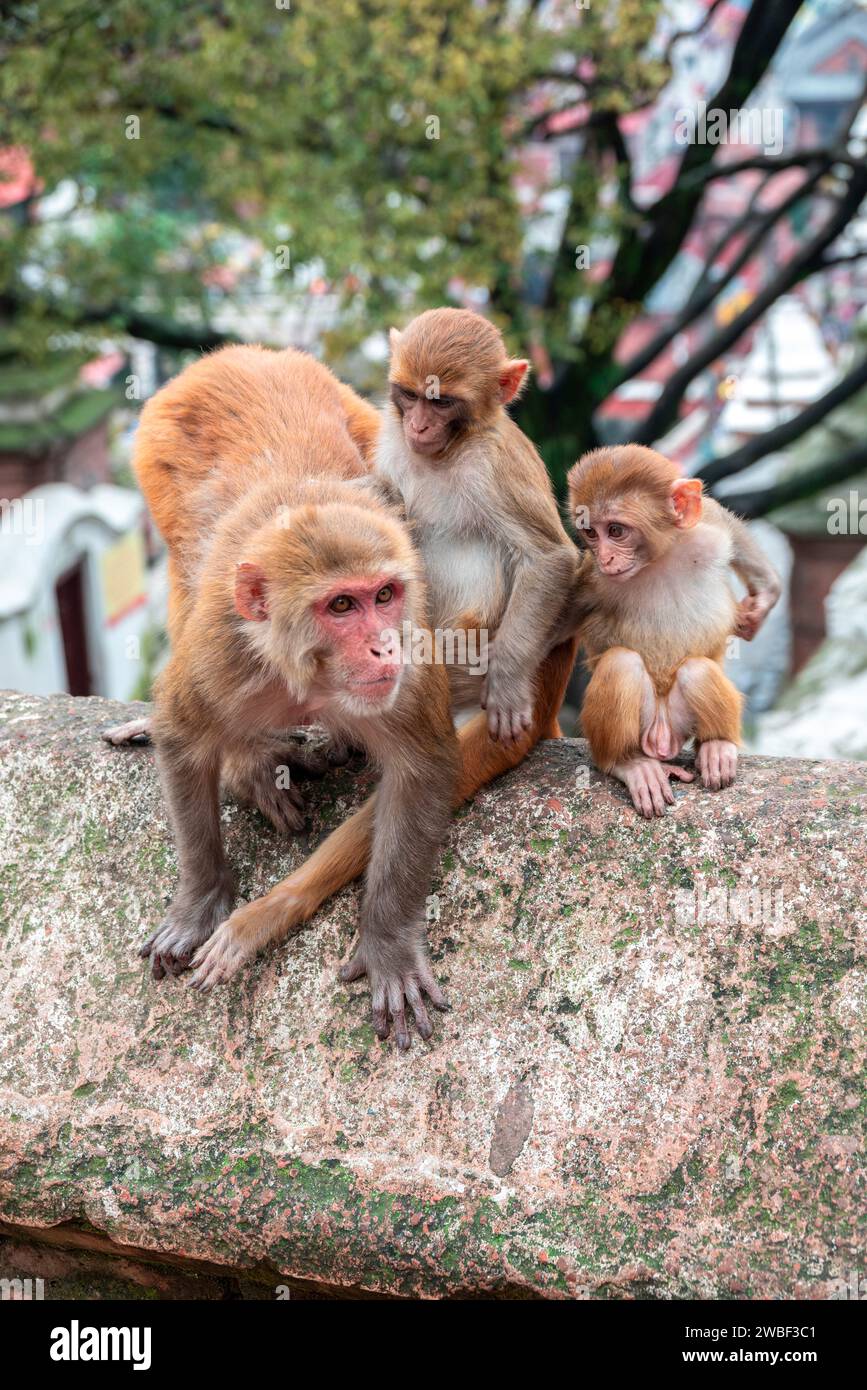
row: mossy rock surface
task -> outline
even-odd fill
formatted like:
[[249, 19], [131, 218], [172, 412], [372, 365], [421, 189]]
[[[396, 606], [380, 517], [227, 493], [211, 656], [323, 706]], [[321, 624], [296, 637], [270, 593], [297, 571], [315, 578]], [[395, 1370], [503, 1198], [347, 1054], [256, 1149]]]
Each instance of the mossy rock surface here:
[[[400, 1297], [500, 1293], [521, 1297], [822, 1298], [863, 1264], [866, 968], [864, 956], [867, 770], [858, 764], [744, 758], [737, 785], [722, 794], [678, 786], [675, 805], [661, 822], [640, 822], [619, 787], [587, 769], [585, 746], [574, 739], [543, 746], [456, 817], [433, 884], [430, 949], [453, 1010], [405, 1056], [373, 1037], [364, 982], [342, 987], [335, 974], [354, 937], [358, 889], [346, 889], [308, 927], [207, 998], [174, 981], [153, 984], [136, 952], [171, 896], [177, 866], [150, 749], [111, 750], [98, 735], [130, 707], [60, 696], [47, 699], [0, 695], [0, 1220], [37, 1243], [61, 1226], [151, 1254], [156, 1261], [182, 1258], [235, 1277]], [[309, 787], [310, 833], [294, 842], [279, 838], [256, 814], [225, 805], [224, 835], [244, 896], [261, 893], [296, 864], [369, 791], [371, 775], [344, 770]]]

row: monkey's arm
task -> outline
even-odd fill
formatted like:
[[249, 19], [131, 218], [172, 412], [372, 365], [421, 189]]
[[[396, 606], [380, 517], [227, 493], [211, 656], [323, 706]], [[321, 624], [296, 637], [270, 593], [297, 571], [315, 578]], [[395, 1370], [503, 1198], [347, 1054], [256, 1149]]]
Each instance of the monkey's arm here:
[[592, 559], [587, 553], [579, 550], [573, 578], [565, 593], [565, 597], [554, 627], [549, 635], [548, 651], [562, 643], [570, 640], [577, 635], [580, 641], [581, 630], [587, 620], [598, 606], [598, 597], [590, 581], [594, 567]]
[[743, 521], [714, 500], [705, 498], [704, 511], [708, 519], [725, 526], [729, 533], [732, 543], [731, 566], [747, 588], [748, 594], [738, 605], [735, 622], [735, 635], [750, 641], [756, 635], [765, 619], [780, 597], [781, 585], [779, 577]]
[[219, 755], [216, 751], [206, 756], [172, 726], [171, 715], [158, 705], [153, 727], [160, 779], [175, 837], [181, 880], [163, 923], [141, 948], [140, 955], [150, 959], [153, 978], [160, 979], [167, 973], [177, 974], [186, 969], [195, 950], [206, 940], [231, 909], [234, 899], [234, 884], [224, 856], [220, 822], [219, 795]]
[[571, 606], [565, 598], [575, 593], [578, 562], [577, 552], [571, 542], [544, 549], [525, 549], [520, 553], [514, 571], [508, 604], [489, 649], [489, 667], [484, 683], [481, 703], [487, 714], [490, 737], [511, 744], [533, 727], [533, 685], [539, 666], [558, 638], [564, 638], [564, 616]]
[[410, 1004], [420, 1035], [427, 1040], [433, 1032], [422, 995], [426, 994], [436, 1008], [446, 1008], [446, 1002], [432, 972], [425, 945], [424, 926], [426, 900], [438, 851], [448, 828], [457, 774], [457, 748], [453, 732], [449, 757], [441, 745], [424, 756], [395, 760], [386, 766], [373, 817], [371, 854], [361, 906], [359, 943], [351, 959], [341, 968], [340, 979], [351, 982], [367, 974], [372, 996], [372, 1022], [378, 1038], [386, 1039], [393, 1021], [397, 1046], [403, 1051], [411, 1045], [405, 1010]]

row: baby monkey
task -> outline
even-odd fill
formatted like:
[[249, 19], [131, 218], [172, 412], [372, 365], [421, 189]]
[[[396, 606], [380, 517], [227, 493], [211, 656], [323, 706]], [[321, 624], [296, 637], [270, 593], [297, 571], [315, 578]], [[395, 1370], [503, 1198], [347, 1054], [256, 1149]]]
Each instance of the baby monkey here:
[[421, 554], [430, 597], [432, 625], [438, 629], [477, 629], [490, 635], [485, 680], [468, 664], [449, 663], [449, 678], [453, 710], [486, 709], [489, 738], [511, 748], [530, 730], [541, 680], [540, 668], [553, 647], [575, 633], [564, 620], [577, 569], [577, 553], [561, 522], [549, 477], [538, 452], [506, 412], [524, 385], [529, 363], [509, 357], [499, 331], [479, 314], [463, 309], [443, 308], [423, 312], [402, 331], [391, 330], [390, 401], [385, 410], [376, 463], [378, 475], [400, 494], [415, 542]]
[[[597, 767], [624, 782], [638, 811], [646, 817], [660, 816], [674, 797], [669, 778], [691, 781], [694, 774], [666, 760], [676, 757], [690, 738], [696, 739], [696, 766], [704, 786], [716, 790], [734, 782], [741, 731], [741, 696], [721, 668], [727, 640], [732, 633], [751, 641], [780, 595], [780, 581], [743, 523], [714, 500], [704, 497], [700, 479], [681, 477], [677, 466], [649, 447], [627, 445], [595, 450], [578, 461], [568, 476], [570, 511], [585, 554], [578, 591], [587, 615], [582, 633], [591, 678], [582, 710], [582, 725]], [[738, 603], [729, 583], [732, 569], [746, 585], [747, 596]]]

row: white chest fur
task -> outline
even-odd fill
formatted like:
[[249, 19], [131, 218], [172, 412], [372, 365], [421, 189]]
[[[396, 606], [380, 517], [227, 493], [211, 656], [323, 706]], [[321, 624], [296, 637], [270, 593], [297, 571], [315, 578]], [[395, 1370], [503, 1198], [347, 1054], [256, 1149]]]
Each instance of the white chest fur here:
[[465, 449], [456, 462], [441, 464], [408, 452], [399, 428], [390, 422], [383, 431], [376, 468], [400, 489], [414, 538], [422, 556], [432, 602], [434, 622], [439, 626], [468, 612], [477, 615], [493, 629], [501, 616], [505, 601], [507, 557], [487, 524], [493, 480], [489, 476], [490, 464], [484, 450]]
[[712, 648], [731, 631], [735, 602], [730, 581], [731, 539], [720, 527], [701, 524], [682, 536], [666, 559], [648, 567], [623, 586], [608, 581], [604, 587], [613, 643], [639, 651], [647, 663], [675, 664], [686, 656]]

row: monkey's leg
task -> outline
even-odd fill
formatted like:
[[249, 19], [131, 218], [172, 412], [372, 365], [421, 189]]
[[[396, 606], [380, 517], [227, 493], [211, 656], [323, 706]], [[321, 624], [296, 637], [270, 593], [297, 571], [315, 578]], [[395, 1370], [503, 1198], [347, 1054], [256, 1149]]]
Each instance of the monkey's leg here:
[[151, 720], [149, 716], [129, 721], [102, 731], [101, 737], [113, 746], [121, 746], [135, 741], [139, 739], [150, 741], [151, 733]]
[[[219, 960], [198, 959], [192, 984], [216, 984], [231, 977], [242, 964], [270, 942], [297, 930], [314, 915], [323, 902], [363, 873], [370, 859], [377, 793], [321, 843], [303, 865], [261, 898], [240, 907], [231, 915], [232, 931], [221, 931]], [[537, 741], [561, 736], [557, 717], [576, 656], [577, 638], [559, 644], [544, 660], [537, 679], [533, 726], [515, 743], [507, 746], [489, 738], [486, 713], [479, 713], [457, 733], [461, 763], [453, 805], [457, 807], [497, 775], [518, 765]]]
[[735, 780], [741, 731], [742, 696], [724, 674], [718, 663], [708, 658], [689, 658], [678, 670], [672, 695], [673, 699], [682, 701], [690, 713], [692, 728], [697, 744], [696, 765], [704, 787], [715, 790], [729, 786]]
[[220, 823], [218, 760], [197, 759], [176, 743], [167, 741], [157, 745], [157, 755], [162, 785], [174, 831], [180, 869], [180, 882], [163, 923], [143, 945], [139, 954], [150, 959], [153, 978], [160, 979], [167, 973], [175, 975], [186, 969], [195, 950], [210, 936], [231, 910], [234, 899], [234, 884], [224, 856]]
[[586, 691], [581, 714], [582, 729], [589, 742], [594, 762], [602, 771], [611, 772], [616, 765], [637, 756], [641, 747], [642, 719], [647, 723], [651, 716], [653, 688], [641, 657], [635, 652], [623, 647], [611, 647], [598, 661]]
[[664, 711], [642, 660], [636, 652], [622, 647], [612, 647], [598, 662], [587, 690], [582, 711], [582, 724], [596, 765], [625, 784], [636, 810], [645, 817], [664, 815], [666, 804], [674, 804], [674, 795], [668, 779], [691, 781], [693, 775], [680, 767], [662, 761], [662, 747], [667, 750], [664, 756], [670, 756], [681, 747]]

